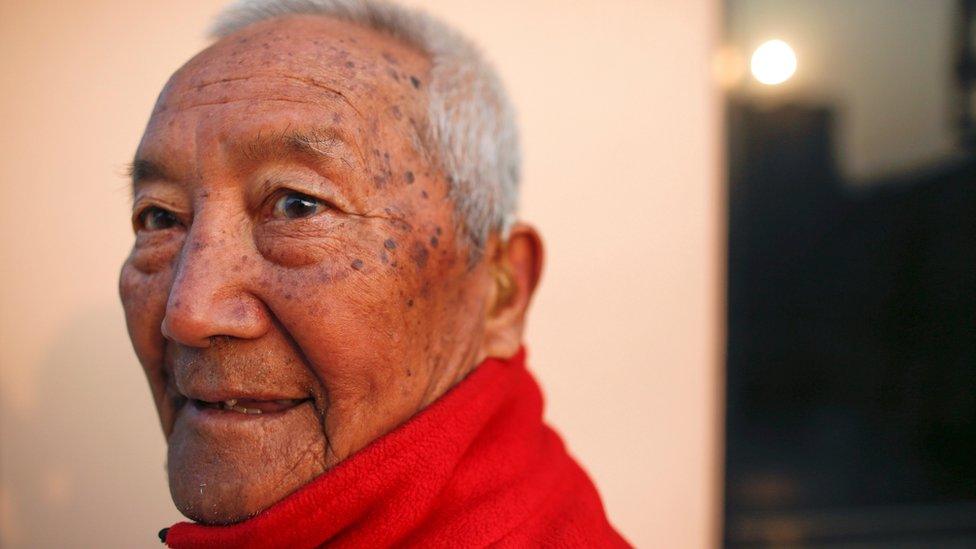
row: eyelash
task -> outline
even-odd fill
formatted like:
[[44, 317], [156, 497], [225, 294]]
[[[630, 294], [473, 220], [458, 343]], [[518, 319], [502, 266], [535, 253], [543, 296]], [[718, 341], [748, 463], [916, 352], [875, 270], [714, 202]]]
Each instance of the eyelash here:
[[[325, 210], [338, 210], [335, 205], [328, 201], [303, 192], [287, 188], [282, 188], [270, 194], [262, 209], [266, 212], [265, 216], [270, 219], [278, 219], [295, 220], [311, 218], [321, 214]], [[185, 226], [177, 213], [165, 207], [155, 204], [151, 204], [139, 210], [134, 217], [137, 231], [162, 231], [178, 226]], [[308, 201], [314, 202], [319, 205], [320, 210], [306, 217], [287, 218], [277, 218], [275, 214], [279, 201], [290, 196], [300, 197]], [[149, 227], [148, 217], [156, 211], [167, 214], [172, 217], [173, 225], [154, 229]]]
[[[293, 221], [315, 217], [327, 210], [337, 211], [338, 209], [334, 204], [326, 200], [307, 193], [289, 188], [282, 188], [271, 194], [266, 202], [265, 210], [267, 219], [281, 219]], [[306, 217], [286, 218], [280, 218], [276, 216], [277, 206], [281, 200], [290, 196], [299, 197], [309, 201], [315, 202], [318, 206], [319, 210], [312, 214]]]
[[[135, 216], [135, 223], [137, 231], [161, 231], [175, 227], [184, 225], [178, 214], [167, 208], [154, 204], [141, 208]], [[166, 227], [158, 228], [149, 228], [148, 216], [156, 212], [166, 214], [171, 218], [172, 224]]]

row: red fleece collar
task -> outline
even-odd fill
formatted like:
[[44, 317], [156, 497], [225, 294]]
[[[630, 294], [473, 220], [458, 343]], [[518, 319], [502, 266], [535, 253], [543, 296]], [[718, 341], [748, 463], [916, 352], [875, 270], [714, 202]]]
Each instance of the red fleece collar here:
[[358, 547], [412, 546], [417, 547], [478, 547], [496, 543], [505, 546], [553, 544], [561, 547], [626, 547], [626, 542], [609, 526], [595, 488], [577, 464], [568, 456], [557, 434], [541, 422], [542, 397], [537, 385], [525, 368], [523, 348], [509, 360], [487, 359], [459, 384], [416, 416], [257, 516], [232, 526], [215, 527], [183, 522], [172, 526], [165, 535], [167, 545], [176, 548]]

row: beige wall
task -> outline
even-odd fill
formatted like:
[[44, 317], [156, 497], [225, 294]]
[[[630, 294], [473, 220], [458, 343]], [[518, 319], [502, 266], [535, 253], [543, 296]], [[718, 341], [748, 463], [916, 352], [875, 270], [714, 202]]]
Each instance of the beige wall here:
[[[600, 488], [612, 519], [631, 541], [642, 547], [704, 547], [713, 545], [717, 528], [721, 191], [718, 182], [717, 104], [707, 82], [708, 55], [718, 18], [715, 0], [458, 1], [420, 1], [473, 35], [496, 60], [521, 112], [526, 154], [524, 217], [537, 223], [548, 240], [549, 262], [529, 330], [530, 358], [548, 394], [548, 414]], [[145, 383], [128, 343], [115, 289], [117, 270], [130, 244], [126, 181], [120, 172], [132, 153], [157, 92], [170, 72], [204, 44], [201, 32], [220, 3], [216, 0], [0, 2], [0, 254], [0, 543], [5, 547], [157, 547], [155, 531], [180, 518], [168, 499], [163, 470], [164, 447]]]

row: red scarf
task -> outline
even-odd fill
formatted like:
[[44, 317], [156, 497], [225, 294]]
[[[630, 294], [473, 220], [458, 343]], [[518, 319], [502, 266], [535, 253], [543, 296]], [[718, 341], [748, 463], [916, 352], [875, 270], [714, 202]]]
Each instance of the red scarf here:
[[369, 547], [400, 546], [427, 547], [479, 547], [495, 544], [505, 547], [549, 545], [563, 547], [625, 547], [628, 543], [609, 525], [596, 489], [580, 466], [569, 456], [559, 436], [542, 422], [542, 394], [524, 365], [524, 349], [508, 360], [488, 359], [456, 387], [401, 426], [377, 440], [304, 487], [249, 520], [222, 528], [182, 522], [167, 530], [165, 541], [172, 548], [232, 547], [237, 548]]

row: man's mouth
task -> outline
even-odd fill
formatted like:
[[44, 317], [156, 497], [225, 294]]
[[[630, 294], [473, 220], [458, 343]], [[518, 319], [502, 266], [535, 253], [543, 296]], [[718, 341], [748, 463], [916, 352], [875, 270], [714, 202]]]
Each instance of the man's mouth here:
[[283, 412], [309, 401], [311, 399], [286, 399], [264, 400], [245, 398], [231, 399], [213, 402], [197, 399], [191, 399], [192, 403], [199, 409], [210, 409], [252, 415], [256, 415]]

